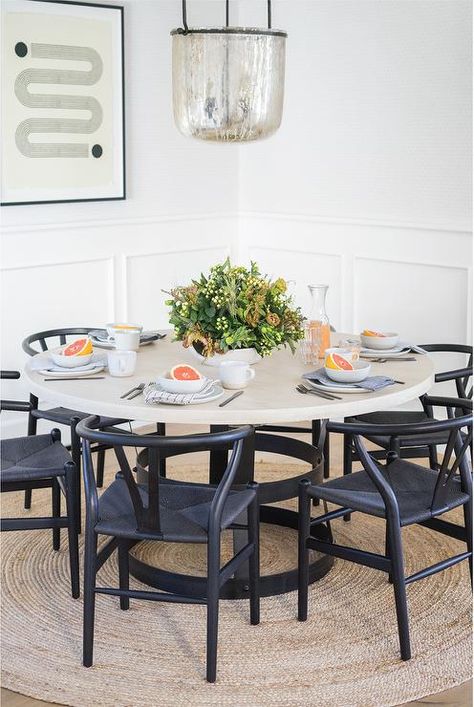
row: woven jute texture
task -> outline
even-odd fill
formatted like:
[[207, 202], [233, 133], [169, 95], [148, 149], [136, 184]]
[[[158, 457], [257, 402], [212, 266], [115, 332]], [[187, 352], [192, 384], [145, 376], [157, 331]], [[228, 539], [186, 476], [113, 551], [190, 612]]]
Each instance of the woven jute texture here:
[[[471, 601], [467, 562], [408, 587], [413, 659], [405, 664], [399, 658], [393, 591], [384, 574], [337, 559], [331, 572], [310, 588], [309, 620], [303, 624], [296, 620], [297, 592], [262, 599], [260, 626], [250, 627], [247, 601], [221, 601], [220, 608], [218, 678], [215, 685], [205, 683], [205, 607], [132, 601], [129, 612], [120, 611], [117, 598], [97, 597], [94, 667], [81, 667], [82, 601], [70, 598], [66, 534], [59, 553], [52, 552], [50, 531], [2, 533], [3, 604], [2, 608], [3, 686], [30, 696], [62, 704], [92, 707], [199, 705], [367, 707], [399, 704], [447, 689], [471, 677]], [[407, 574], [463, 550], [461, 543], [415, 526], [404, 531]], [[203, 574], [204, 547], [147, 543], [134, 551], [165, 568]], [[262, 572], [276, 572], [296, 566], [296, 532], [262, 525]], [[348, 525], [340, 519], [333, 524], [336, 540], [378, 552], [383, 548], [384, 529], [381, 521], [357, 514]], [[258, 479], [265, 480], [301, 471], [293, 465], [258, 464]], [[113, 556], [100, 571], [98, 585], [117, 585], [117, 565]], [[3, 516], [22, 513], [20, 494], [4, 494]], [[36, 490], [32, 512], [41, 515], [49, 511], [49, 493]], [[224, 560], [230, 543], [227, 537], [223, 551]], [[134, 587], [147, 588], [132, 579]]]

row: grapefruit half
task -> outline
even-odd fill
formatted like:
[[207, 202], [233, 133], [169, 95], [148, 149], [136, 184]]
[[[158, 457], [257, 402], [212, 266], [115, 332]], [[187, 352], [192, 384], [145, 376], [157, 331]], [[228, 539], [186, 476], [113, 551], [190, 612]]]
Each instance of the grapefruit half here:
[[193, 367], [187, 364], [179, 364], [170, 369], [170, 378], [176, 380], [187, 381], [194, 380], [198, 380], [202, 378], [201, 374]]
[[79, 356], [91, 354], [93, 352], [93, 348], [92, 343], [90, 338], [82, 338], [74, 341], [65, 347], [63, 351], [63, 356]]
[[351, 363], [341, 356], [335, 353], [331, 353], [326, 357], [325, 364], [326, 367], [331, 369], [338, 370], [345, 370], [349, 371], [354, 370], [354, 366]]

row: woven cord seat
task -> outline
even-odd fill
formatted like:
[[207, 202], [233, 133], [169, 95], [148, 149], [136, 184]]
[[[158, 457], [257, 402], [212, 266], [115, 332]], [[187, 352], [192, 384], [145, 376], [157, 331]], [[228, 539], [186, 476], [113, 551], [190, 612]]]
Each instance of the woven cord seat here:
[[24, 437], [2, 440], [1, 449], [1, 466], [0, 477], [1, 481], [19, 481], [52, 477], [65, 475], [65, 463], [72, 460], [67, 450], [59, 441], [55, 441], [50, 434], [31, 437]]
[[[67, 528], [68, 534], [71, 591], [73, 598], [79, 597], [79, 566], [77, 520], [75, 513], [79, 503], [76, 497], [78, 471], [68, 451], [60, 442], [60, 430], [54, 429], [48, 434], [13, 438], [2, 441], [0, 452], [0, 492], [30, 492], [36, 488], [51, 489], [51, 516], [43, 517], [31, 517], [1, 518], [1, 531], [33, 530], [52, 529], [53, 550], [60, 550], [60, 528]], [[21, 401], [2, 400], [0, 410], [31, 413], [31, 404]], [[0, 378], [5, 379], [18, 379], [21, 375], [15, 371], [1, 371]], [[66, 500], [66, 516], [61, 515], [61, 493], [64, 493]]]

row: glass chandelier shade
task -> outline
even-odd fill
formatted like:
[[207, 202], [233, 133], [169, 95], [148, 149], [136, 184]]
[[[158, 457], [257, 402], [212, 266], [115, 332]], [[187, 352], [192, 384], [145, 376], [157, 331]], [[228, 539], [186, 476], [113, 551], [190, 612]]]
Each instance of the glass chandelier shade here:
[[[282, 117], [284, 92], [286, 32], [271, 29], [271, 5], [268, 1], [268, 29], [229, 27], [205, 29], [189, 29], [186, 23], [186, 4], [183, 0], [183, 19], [184, 29], [172, 30], [172, 54], [173, 108], [176, 125], [182, 134], [209, 141], [240, 142], [262, 139], [272, 134], [279, 128]], [[228, 23], [228, 0], [226, 4], [226, 19]]]

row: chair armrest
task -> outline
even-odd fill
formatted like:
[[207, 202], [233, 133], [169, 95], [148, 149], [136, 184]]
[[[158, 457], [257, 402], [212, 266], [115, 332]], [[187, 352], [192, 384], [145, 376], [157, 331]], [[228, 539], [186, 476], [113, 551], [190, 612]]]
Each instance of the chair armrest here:
[[473, 401], [469, 399], [436, 396], [426, 395], [423, 400], [429, 405], [433, 407], [437, 407], [456, 408], [463, 410], [467, 415], [473, 408]]
[[461, 378], [468, 378], [472, 376], [473, 372], [472, 368], [464, 368], [455, 370], [442, 372], [435, 374], [435, 383], [447, 381], [454, 380]]
[[0, 379], [11, 380], [15, 380], [20, 378], [20, 372], [16, 371], [7, 370], [3, 370], [1, 371], [0, 372]]
[[30, 412], [33, 408], [32, 404], [28, 402], [24, 401], [2, 400], [0, 402], [0, 410], [4, 411], [19, 412]]

